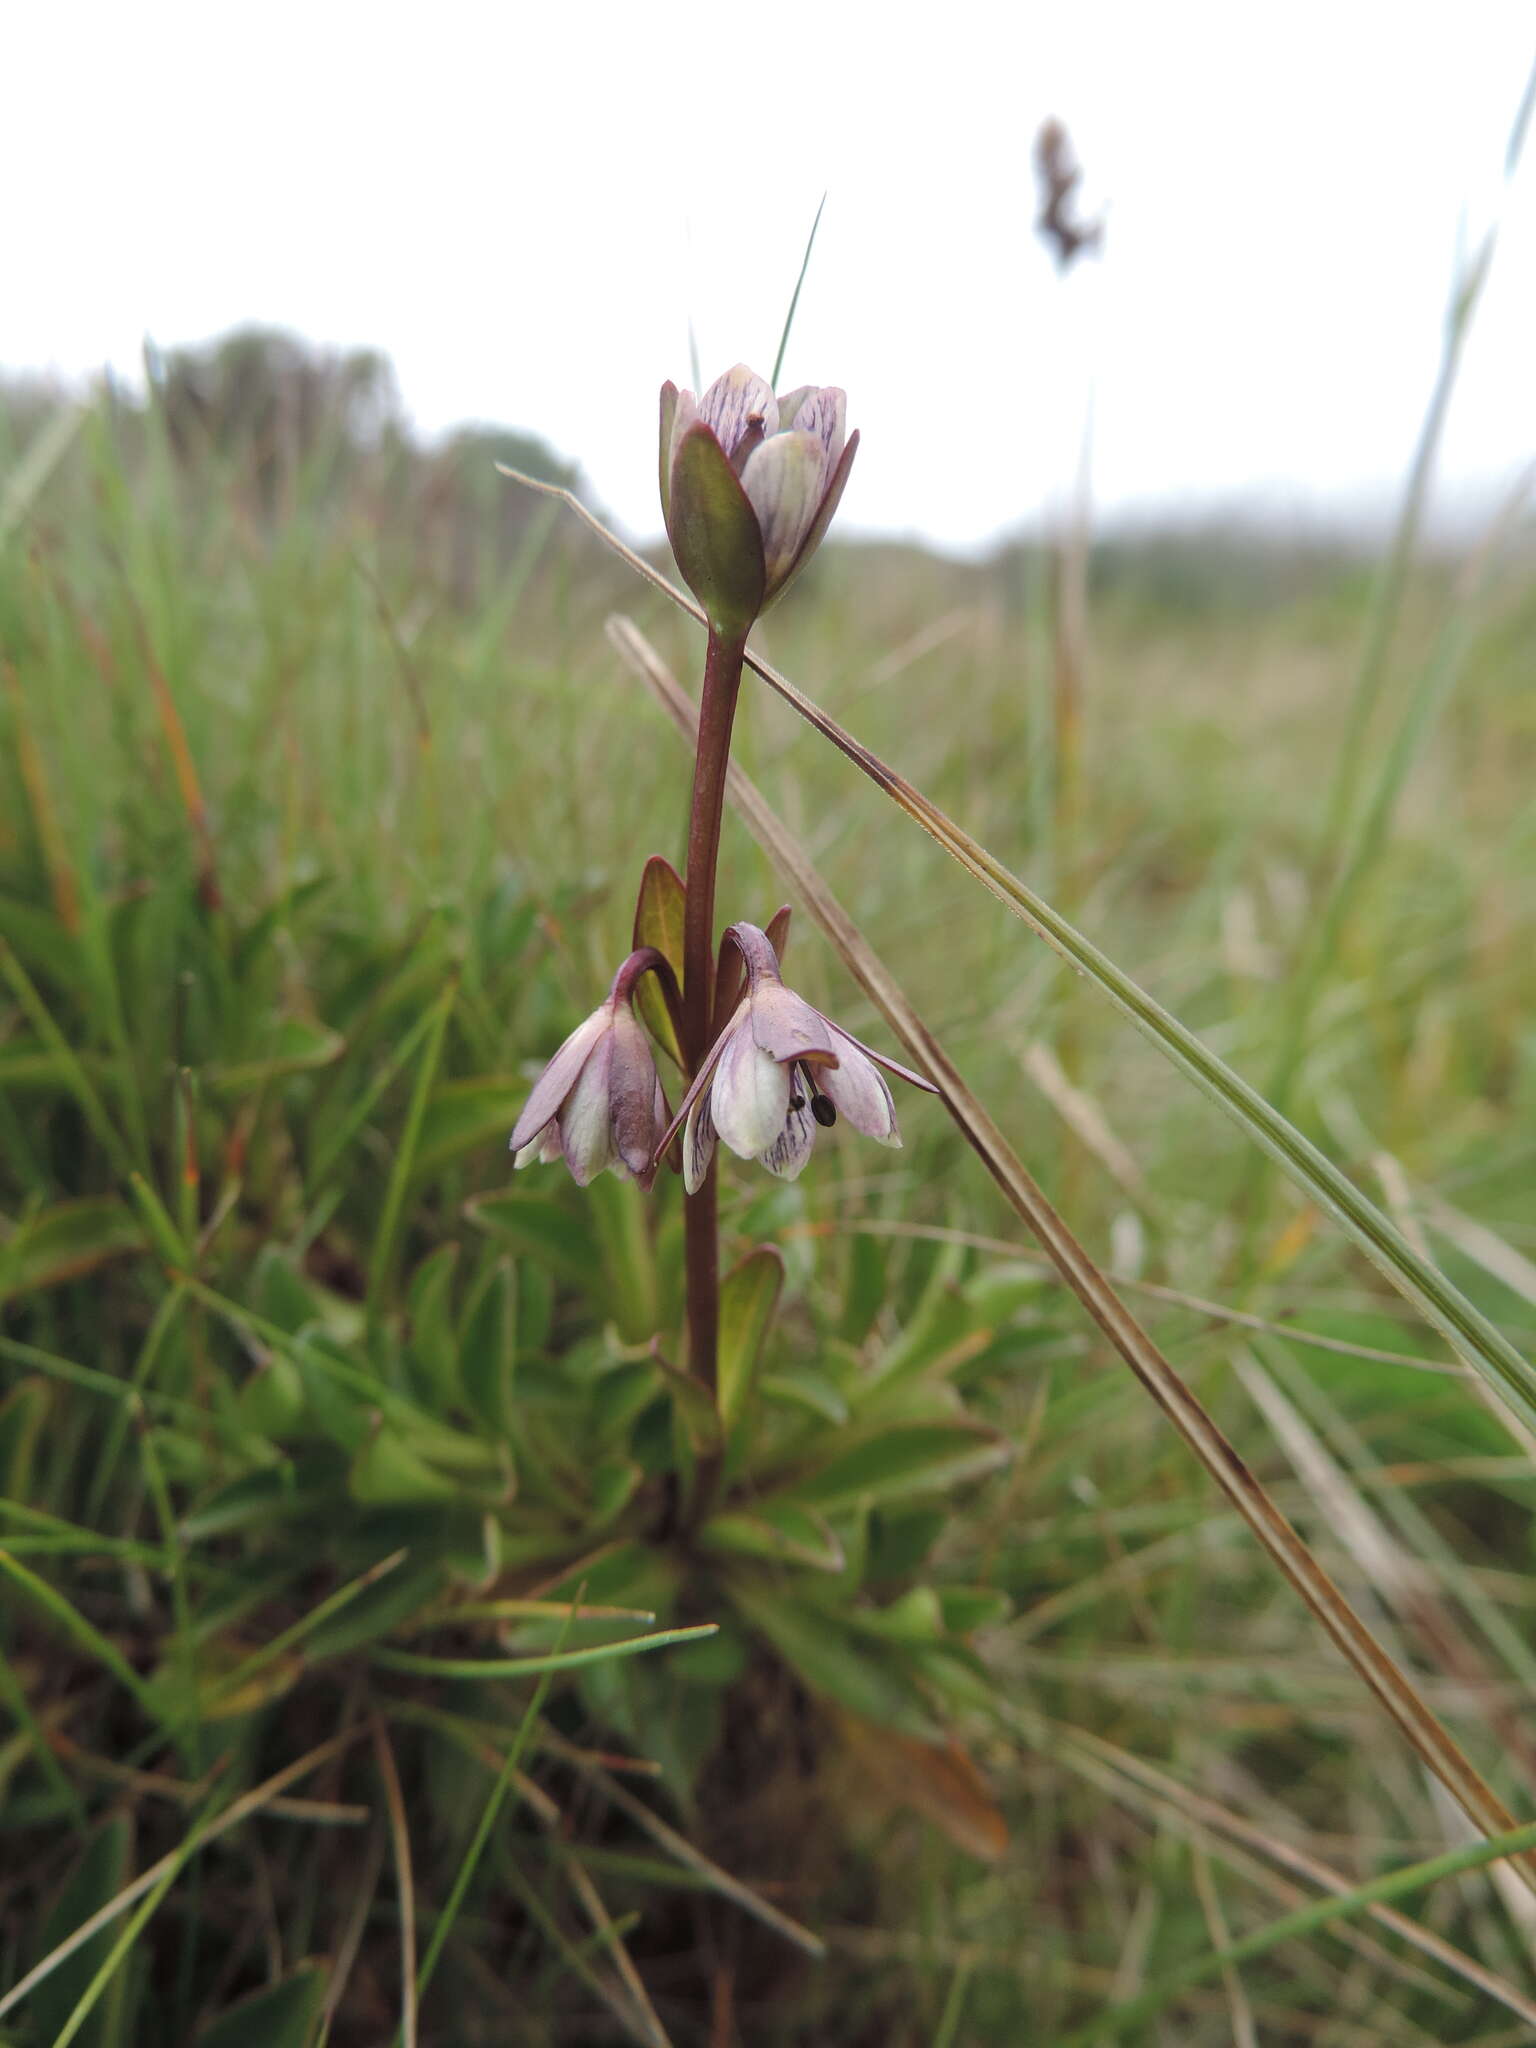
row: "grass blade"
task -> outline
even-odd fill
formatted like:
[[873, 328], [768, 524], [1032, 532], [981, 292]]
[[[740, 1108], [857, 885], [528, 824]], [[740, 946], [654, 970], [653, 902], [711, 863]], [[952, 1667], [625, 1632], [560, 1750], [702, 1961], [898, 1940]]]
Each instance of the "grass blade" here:
[[426, 1036], [401, 1137], [394, 1157], [370, 1263], [368, 1286], [368, 1310], [371, 1321], [378, 1316], [389, 1278], [406, 1192], [409, 1186], [422, 1125], [438, 1067], [443, 1038], [456, 995], [456, 987], [451, 981], [434, 1006], [432, 1024]]
[[1441, 1879], [1509, 1857], [1527, 1854], [1536, 1844], [1536, 1822], [1391, 1872], [1342, 1894], [1314, 1902], [1280, 1918], [1226, 1946], [1212, 1950], [1162, 1977], [1136, 1996], [1113, 2007], [1083, 2027], [1061, 2037], [1057, 2048], [1088, 2048], [1091, 2043], [1113, 2037], [1155, 2016], [1186, 1990], [1235, 1965], [1263, 1955], [1283, 1943], [1327, 1929], [1331, 1923], [1431, 1885]]

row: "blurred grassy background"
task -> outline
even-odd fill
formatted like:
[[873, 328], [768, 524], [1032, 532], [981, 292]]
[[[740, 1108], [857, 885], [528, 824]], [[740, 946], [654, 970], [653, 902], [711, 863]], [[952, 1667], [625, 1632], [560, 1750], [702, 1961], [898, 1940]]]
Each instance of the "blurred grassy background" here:
[[[148, 405], [105, 394], [65, 434], [46, 394], [13, 389], [0, 417], [0, 927], [13, 965], [0, 996], [0, 1476], [28, 1565], [145, 1677], [167, 1642], [198, 1642], [225, 1672], [362, 1566], [364, 1503], [317, 1579], [262, 1578], [260, 1528], [240, 1561], [199, 1553], [194, 1525], [230, 1474], [180, 1409], [132, 1413], [90, 1381], [100, 1373], [256, 1423], [241, 1380], [263, 1348], [166, 1272], [283, 1327], [289, 1278], [338, 1333], [395, 1303], [400, 1275], [456, 1243], [466, 1276], [495, 1266], [465, 1204], [507, 1183], [505, 1133], [537, 1062], [590, 1007], [625, 950], [643, 856], [681, 857], [687, 761], [602, 633], [621, 608], [691, 677], [695, 631], [556, 510], [496, 476], [497, 458], [570, 483], [575, 473], [528, 438], [479, 429], [423, 452], [400, 426], [384, 365], [248, 336], [158, 365]], [[1059, 1295], [940, 1109], [908, 1096], [899, 1154], [836, 1135], [793, 1189], [730, 1170], [722, 1210], [733, 1252], [771, 1235], [788, 1257], [788, 1326], [814, 1351], [823, 1297], [895, 1320], [954, 1313], [970, 1401], [1017, 1449], [946, 1521], [933, 1572], [1005, 1593], [1014, 1617], [978, 1638], [1003, 1708], [969, 1738], [1012, 1843], [982, 1862], [893, 1796], [892, 1761], [781, 1674], [741, 1680], [679, 1808], [695, 1840], [826, 1938], [830, 1960], [792, 1966], [717, 1900], [667, 1892], [578, 1789], [568, 1808], [623, 1913], [658, 2013], [676, 2041], [1049, 2041], [1298, 1895], [1263, 1841], [1297, 1843], [1353, 1881], [1460, 1842], [1461, 1827], [1094, 1330]], [[1232, 1128], [780, 704], [748, 682], [737, 749], [1088, 1246], [1128, 1286], [1153, 1331], [1516, 1811], [1528, 1812], [1532, 1469], [1525, 1446], [1327, 1223], [1260, 1171]], [[1053, 558], [1037, 545], [965, 565], [893, 545], [831, 544], [757, 645], [1263, 1089], [1280, 1059], [1296, 978], [1340, 857], [1326, 807], [1378, 567], [1369, 552], [1228, 531], [1107, 539], [1092, 551], [1077, 791], [1064, 815], [1055, 734]], [[1290, 1112], [1522, 1347], [1536, 1330], [1532, 1048], [1536, 596], [1518, 532], [1475, 576], [1453, 555], [1419, 562], [1396, 620], [1370, 768], [1428, 672], [1455, 684], [1414, 748], [1324, 960]], [[270, 1820], [163, 1909], [88, 2021], [100, 2041], [209, 2039], [234, 1994], [315, 1982], [293, 2040], [379, 2041], [395, 2013], [395, 1906], [368, 1892], [354, 1942], [330, 1910], [366, 1854], [338, 1825], [315, 1851]], [[86, 1636], [38, 1624], [33, 1599], [8, 1605], [0, 1913], [8, 1982], [174, 1839]], [[1135, 2039], [1343, 2043], [1531, 2039], [1494, 1996], [1363, 1922], [1213, 1978]], [[555, 1859], [511, 1834], [451, 1940], [421, 2040], [607, 2040], [577, 1939], [534, 1953]], [[328, 1736], [365, 1695], [342, 1645], [323, 1689], [299, 1669], [169, 1752], [193, 1781], [231, 1735], [242, 1783]], [[1530, 1901], [1478, 1873], [1437, 1890], [1424, 1921], [1529, 1997]], [[418, 1881], [444, 1890], [487, 1783], [461, 1747], [404, 1765]], [[565, 1725], [570, 1739], [664, 1756], [680, 1737], [658, 1692], [651, 1726], [588, 1694]], [[791, 980], [861, 1037], [886, 1037], [812, 931], [796, 931]], [[765, 858], [727, 822], [721, 909], [764, 923], [781, 896]], [[555, 1276], [529, 1348], [556, 1359], [603, 1321]], [[91, 1973], [59, 2008], [22, 2004], [5, 2040], [52, 2041]], [[458, 993], [425, 1101], [412, 1085], [446, 985]], [[421, 1114], [426, 1138], [401, 1189], [390, 1168]], [[616, 1196], [599, 1215], [608, 1245], [636, 1225]], [[1194, 1794], [1261, 1832], [1237, 1843]], [[1171, 1773], [1150, 1790], [1127, 1756]]]

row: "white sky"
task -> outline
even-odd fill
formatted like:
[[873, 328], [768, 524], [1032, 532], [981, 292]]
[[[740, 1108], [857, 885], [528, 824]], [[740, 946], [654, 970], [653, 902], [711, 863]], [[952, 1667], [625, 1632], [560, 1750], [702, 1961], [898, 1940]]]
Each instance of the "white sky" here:
[[[784, 5], [752, 11], [680, 0], [527, 4], [89, 4], [36, 0], [8, 15], [0, 96], [0, 188], [7, 201], [0, 363], [80, 374], [107, 361], [132, 371], [145, 334], [174, 345], [253, 319], [392, 353], [408, 410], [426, 431], [478, 417], [536, 429], [583, 466], [597, 497], [634, 533], [656, 531], [654, 424], [658, 383], [687, 380], [690, 314], [706, 379], [740, 356], [768, 371], [817, 198], [830, 194], [783, 379], [842, 382], [864, 439], [840, 523], [972, 546], [1060, 502], [1070, 486], [1092, 387], [1094, 497], [1108, 511], [1258, 506], [1323, 515], [1381, 505], [1403, 473], [1431, 381], [1455, 250], [1503, 208], [1504, 236], [1450, 424], [1441, 503], [1464, 506], [1536, 455], [1536, 140], [1507, 195], [1501, 177], [1506, 136], [1536, 45], [1530, 0], [1153, 4]], [[1109, 228], [1106, 252], [1061, 285], [1033, 230], [1032, 138], [1048, 113], [1066, 120]]]

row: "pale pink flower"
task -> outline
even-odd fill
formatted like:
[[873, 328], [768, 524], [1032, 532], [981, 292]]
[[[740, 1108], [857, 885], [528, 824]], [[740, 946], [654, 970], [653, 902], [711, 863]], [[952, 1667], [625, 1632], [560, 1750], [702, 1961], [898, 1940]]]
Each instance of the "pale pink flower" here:
[[707, 1174], [718, 1138], [741, 1158], [755, 1158], [781, 1178], [796, 1179], [810, 1156], [818, 1127], [831, 1127], [841, 1114], [858, 1131], [890, 1147], [901, 1144], [892, 1097], [881, 1068], [928, 1092], [938, 1092], [927, 1080], [858, 1042], [783, 984], [773, 947], [761, 929], [742, 922], [724, 935], [739, 948], [747, 969], [747, 993], [706, 1058], [658, 1152], [664, 1149], [678, 1123], [684, 1126], [683, 1165], [685, 1188], [694, 1193]]
[[622, 1180], [632, 1176], [644, 1187], [650, 1187], [669, 1113], [649, 1043], [632, 1007], [632, 990], [641, 973], [655, 969], [660, 958], [651, 948], [640, 948], [621, 966], [607, 999], [567, 1037], [540, 1075], [509, 1140], [516, 1168], [563, 1159], [578, 1185], [585, 1186], [606, 1168]]

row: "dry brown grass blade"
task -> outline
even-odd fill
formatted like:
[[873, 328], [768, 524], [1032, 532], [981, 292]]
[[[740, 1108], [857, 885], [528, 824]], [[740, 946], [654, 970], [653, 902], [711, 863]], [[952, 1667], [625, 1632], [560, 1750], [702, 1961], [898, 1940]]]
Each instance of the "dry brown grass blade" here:
[[401, 2008], [400, 2032], [403, 2048], [416, 2048], [418, 2033], [417, 1969], [415, 1895], [409, 1828], [404, 1797], [391, 1745], [381, 1716], [375, 1710], [370, 1721], [373, 1744], [385, 1798], [395, 1875], [400, 1927]]
[[[1490, 1835], [1507, 1832], [1517, 1823], [1429, 1707], [1410, 1680], [1381, 1647], [1246, 1464], [1074, 1237], [885, 967], [790, 834], [745, 775], [733, 764], [727, 780], [731, 800], [907, 1051], [938, 1086], [952, 1117], [1005, 1196], [1040, 1243], [1095, 1323], [1204, 1464], [1278, 1566], [1429, 1768], [1479, 1829]], [[663, 705], [686, 742], [692, 743], [696, 721], [693, 702], [630, 620], [610, 620], [610, 639]], [[1536, 1861], [1527, 1853], [1513, 1862], [1536, 1893]]]
[[[1322, 1889], [1342, 1896], [1356, 1882], [1297, 1845], [1279, 1838], [1237, 1812], [1198, 1793], [1158, 1767], [1088, 1731], [1062, 1727], [1035, 1716], [1014, 1715], [1014, 1724], [1118, 1798], [1123, 1784], [1139, 1788], [1150, 1799], [1176, 1811], [1187, 1825], [1197, 1824], [1240, 1844]], [[1536, 2002], [1462, 1950], [1391, 1905], [1377, 1902], [1365, 1909], [1368, 1917], [1528, 2023], [1536, 2027]], [[1341, 1924], [1340, 1938], [1349, 1938]]]
[[28, 717], [18, 674], [10, 658], [0, 658], [0, 674], [11, 702], [17, 766], [31, 812], [48, 877], [51, 898], [57, 918], [71, 936], [78, 936], [82, 927], [78, 879], [54, 805], [42, 755]]
[[77, 1927], [0, 1999], [0, 2016], [11, 2010], [71, 1955], [157, 1885], [177, 1864], [278, 1799], [287, 1787], [348, 1747], [362, 1731], [350, 1730], [323, 1742], [232, 1803], [223, 1813], [193, 1830], [191, 1842], [159, 1859]]

